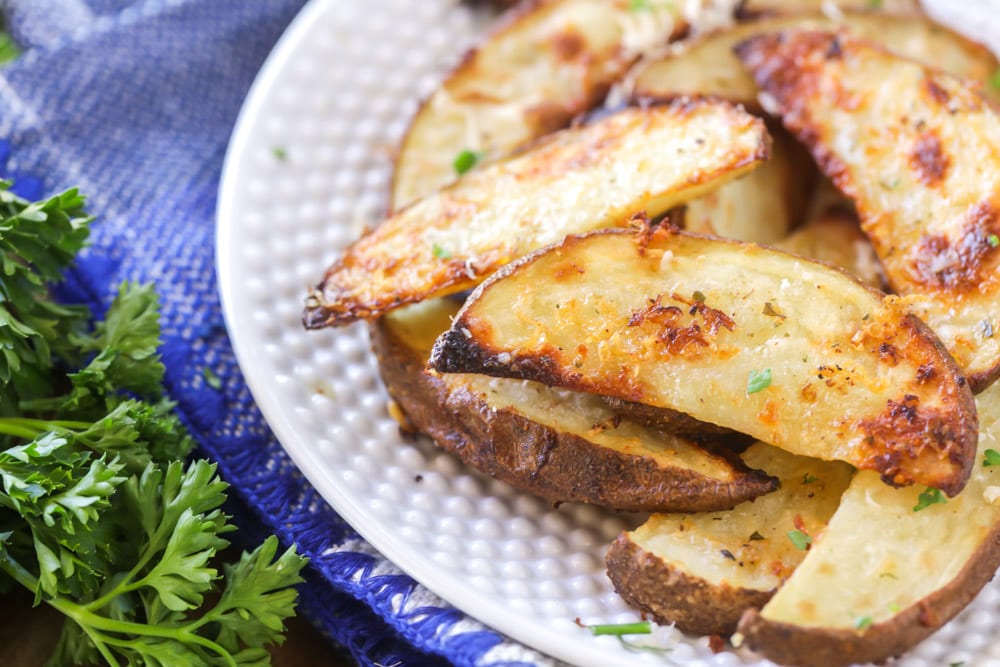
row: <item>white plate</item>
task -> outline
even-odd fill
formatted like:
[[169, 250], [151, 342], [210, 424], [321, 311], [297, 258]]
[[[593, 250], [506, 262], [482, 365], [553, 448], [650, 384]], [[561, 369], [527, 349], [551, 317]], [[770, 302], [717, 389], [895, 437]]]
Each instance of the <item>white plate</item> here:
[[[557, 509], [474, 472], [426, 442], [404, 442], [385, 410], [387, 397], [379, 381], [363, 326], [306, 333], [299, 322], [304, 295], [342, 248], [377, 219], [385, 204], [392, 152], [420, 96], [430, 91], [441, 73], [477, 35], [484, 22], [454, 0], [313, 0], [294, 22], [260, 73], [242, 112], [227, 157], [219, 203], [218, 273], [228, 327], [239, 361], [256, 401], [283, 446], [322, 496], [380, 552], [438, 595], [486, 624], [533, 648], [578, 665], [664, 664], [664, 658], [625, 650], [613, 637], [594, 638], [574, 622], [624, 622], [638, 618], [613, 592], [602, 567], [606, 546], [626, 525], [626, 518], [582, 505], [566, 504]], [[897, 663], [912, 667], [964, 661], [966, 666], [1000, 664], [1000, 589], [995, 583], [955, 620]], [[760, 664], [744, 653], [711, 654], [705, 639], [688, 639], [677, 633], [678, 642], [667, 661], [690, 666]], [[976, 3], [958, 3], [965, 12]]]

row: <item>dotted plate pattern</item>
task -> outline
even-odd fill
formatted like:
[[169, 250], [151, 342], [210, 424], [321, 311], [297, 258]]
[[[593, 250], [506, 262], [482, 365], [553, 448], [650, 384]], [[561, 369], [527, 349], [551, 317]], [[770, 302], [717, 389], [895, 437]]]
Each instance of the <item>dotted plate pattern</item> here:
[[[379, 220], [386, 207], [393, 151], [417, 106], [486, 26], [489, 18], [452, 0], [313, 0], [293, 23], [262, 70], [245, 104], [228, 153], [219, 204], [218, 273], [228, 326], [241, 367], [261, 410], [283, 446], [322, 496], [380, 552], [430, 590], [482, 622], [535, 649], [580, 666], [676, 664], [697, 667], [770, 664], [741, 651], [712, 655], [706, 640], [668, 631], [676, 644], [666, 657], [626, 650], [612, 637], [592, 637], [573, 621], [622, 623], [638, 618], [613, 592], [603, 566], [605, 549], [621, 530], [637, 525], [637, 518], [570, 503], [556, 508], [469, 469], [425, 440], [403, 441], [385, 408], [387, 400], [363, 325], [315, 332], [303, 331], [300, 318], [304, 295], [342, 248]], [[956, 619], [894, 664], [904, 667], [932, 667], [962, 661], [966, 666], [1000, 667], [1000, 584], [993, 583]], [[927, 2], [934, 16], [997, 48], [1000, 43], [1000, 0]]]

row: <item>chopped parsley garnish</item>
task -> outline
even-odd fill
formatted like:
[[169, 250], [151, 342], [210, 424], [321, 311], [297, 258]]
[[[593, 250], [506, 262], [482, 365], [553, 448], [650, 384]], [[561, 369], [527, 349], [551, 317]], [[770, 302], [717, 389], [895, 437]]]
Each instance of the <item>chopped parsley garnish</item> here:
[[653, 8], [648, 0], [630, 0], [630, 3], [628, 9], [631, 12], [645, 11], [649, 11]]
[[987, 237], [987, 241], [990, 247], [995, 248], [1000, 246], [1000, 237], [996, 234], [989, 234]]
[[883, 0], [868, 0], [868, 7], [871, 9], [881, 9], [883, 4]]
[[221, 380], [215, 372], [207, 366], [202, 369], [202, 375], [207, 385], [213, 389], [218, 390], [221, 388], [222, 384]]
[[756, 541], [765, 540], [766, 538], [761, 534], [757, 531], [754, 531], [749, 537], [750, 542], [751, 541]]
[[942, 491], [928, 486], [925, 491], [921, 492], [918, 498], [918, 504], [913, 507], [914, 512], [920, 511], [932, 505], [946, 502], [946, 499]]
[[693, 292], [692, 298], [696, 302], [705, 302], [706, 298], [704, 293], [699, 290]]
[[0, 30], [0, 64], [5, 64], [14, 60], [20, 55], [20, 49], [13, 40], [8, 32]]
[[466, 149], [460, 152], [456, 157], [453, 163], [453, 168], [458, 175], [464, 174], [474, 167], [483, 157], [483, 153]]
[[989, 82], [990, 86], [996, 89], [1000, 90], [1000, 67], [990, 76]]
[[855, 618], [853, 625], [854, 625], [855, 629], [862, 630], [866, 629], [873, 624], [873, 620], [871, 616], [863, 616]]
[[761, 391], [769, 387], [772, 381], [772, 377], [771, 368], [766, 368], [760, 371], [754, 370], [750, 371], [747, 384], [747, 394], [753, 394]]
[[810, 484], [814, 482], [818, 481], [819, 478], [809, 473], [804, 473], [802, 480], [802, 484]]
[[807, 550], [812, 542], [812, 538], [807, 534], [800, 530], [796, 530], [788, 531], [787, 536], [795, 548], [803, 551]]
[[448, 259], [452, 257], [452, 253], [446, 249], [439, 245], [435, 243], [432, 248], [432, 253], [435, 258], [442, 259]]
[[648, 621], [616, 624], [606, 624], [584, 625], [594, 636], [611, 635], [615, 636], [628, 635], [651, 634], [652, 630], [652, 624]]
[[898, 613], [901, 609], [898, 603], [890, 603], [888, 606], [889, 611], [893, 613]]
[[988, 467], [996, 465], [1000, 465], [1000, 454], [997, 450], [991, 449], [987, 449], [984, 454], [983, 466]]
[[288, 156], [287, 151], [284, 147], [280, 146], [273, 146], [271, 150], [273, 156], [278, 160], [282, 162], [287, 161]]

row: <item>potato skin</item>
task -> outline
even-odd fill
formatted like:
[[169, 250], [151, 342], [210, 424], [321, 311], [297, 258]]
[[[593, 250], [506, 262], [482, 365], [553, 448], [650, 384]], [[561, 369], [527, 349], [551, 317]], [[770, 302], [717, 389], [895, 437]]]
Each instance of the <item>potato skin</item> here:
[[[887, 621], [874, 624], [863, 631], [796, 626], [763, 618], [757, 609], [747, 609], [740, 620], [737, 631], [743, 636], [745, 645], [770, 660], [783, 665], [799, 667], [843, 667], [858, 663], [881, 662], [905, 652], [939, 629], [968, 605], [993, 577], [1000, 563], [1000, 525], [995, 525], [977, 552], [953, 580], [916, 604], [904, 609]], [[818, 600], [823, 592], [817, 591]]]
[[698, 420], [684, 413], [678, 411], [625, 400], [611, 396], [603, 396], [602, 399], [615, 413], [645, 426], [690, 437], [697, 440], [706, 438], [723, 439], [728, 449], [738, 452], [754, 441], [750, 437], [727, 428]]
[[610, 547], [606, 557], [608, 575], [617, 593], [630, 605], [645, 611], [661, 624], [673, 623], [684, 632], [705, 635], [729, 635], [734, 632], [744, 610], [761, 608], [773, 595], [773, 591], [763, 591], [713, 584], [669, 565], [656, 555], [646, 551], [632, 541], [626, 533], [622, 533]]
[[437, 445], [459, 457], [465, 463], [523, 491], [533, 493], [553, 503], [585, 502], [621, 511], [708, 511], [726, 509], [776, 488], [777, 480], [733, 461], [737, 479], [730, 483], [712, 481], [688, 470], [661, 467], [649, 458], [624, 454], [597, 445], [575, 435], [560, 432], [505, 409], [495, 410], [470, 391], [452, 391], [441, 378], [424, 370], [426, 359], [399, 339], [381, 319], [370, 325], [372, 344], [386, 388], [417, 430], [429, 436]]

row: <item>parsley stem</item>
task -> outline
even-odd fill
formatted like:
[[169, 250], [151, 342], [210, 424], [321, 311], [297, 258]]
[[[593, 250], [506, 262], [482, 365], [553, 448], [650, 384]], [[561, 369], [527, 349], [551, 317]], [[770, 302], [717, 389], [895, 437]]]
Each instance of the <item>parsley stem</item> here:
[[614, 635], [618, 636], [632, 634], [651, 634], [651, 624], [647, 621], [628, 623], [616, 624], [605, 624], [591, 625], [587, 626], [591, 633], [596, 636], [603, 635]]
[[[222, 657], [226, 664], [232, 667], [238, 667], [236, 661], [228, 651], [217, 643], [192, 632], [187, 627], [183, 629], [173, 628], [162, 628], [158, 626], [112, 619], [93, 613], [82, 606], [56, 598], [46, 601], [84, 628], [89, 627], [107, 632], [140, 636], [149, 636], [175, 640], [180, 642], [196, 644]], [[104, 637], [104, 642], [121, 644], [125, 640], [117, 640], [112, 637]]]
[[5, 420], [0, 420], [0, 434], [12, 436], [27, 439], [33, 439], [38, 435], [37, 431], [13, 423], [9, 423]]

